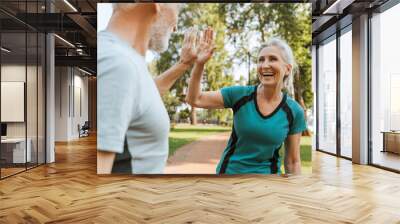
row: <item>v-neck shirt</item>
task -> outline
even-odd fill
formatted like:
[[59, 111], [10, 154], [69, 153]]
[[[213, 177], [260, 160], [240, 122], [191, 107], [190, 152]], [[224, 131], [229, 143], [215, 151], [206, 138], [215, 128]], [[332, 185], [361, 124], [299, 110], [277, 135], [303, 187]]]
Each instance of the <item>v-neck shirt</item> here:
[[280, 173], [280, 168], [281, 160], [279, 156], [279, 150], [288, 136], [306, 130], [306, 125], [303, 108], [287, 94], [283, 94], [281, 101], [275, 109], [266, 116], [261, 113], [257, 103], [257, 86], [232, 86], [221, 89], [225, 108], [232, 108], [234, 113], [232, 133], [230, 138], [217, 167], [217, 173], [235, 174], [246, 173], [260, 173], [265, 174]]

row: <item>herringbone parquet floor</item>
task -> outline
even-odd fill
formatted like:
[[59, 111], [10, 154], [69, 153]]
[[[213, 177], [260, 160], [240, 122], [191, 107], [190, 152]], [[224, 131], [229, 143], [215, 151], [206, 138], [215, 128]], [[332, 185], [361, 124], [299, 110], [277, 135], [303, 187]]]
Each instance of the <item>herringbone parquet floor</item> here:
[[350, 161], [340, 159], [321, 153], [315, 153], [313, 172], [311, 176], [286, 177], [272, 176], [232, 176], [228, 177], [200, 176], [101, 176], [96, 176], [96, 145], [95, 138], [91, 137], [80, 141], [57, 145], [56, 163], [39, 167], [24, 173], [0, 181], [0, 223], [165, 223], [309, 223], [400, 223], [400, 175], [367, 166], [352, 165]]

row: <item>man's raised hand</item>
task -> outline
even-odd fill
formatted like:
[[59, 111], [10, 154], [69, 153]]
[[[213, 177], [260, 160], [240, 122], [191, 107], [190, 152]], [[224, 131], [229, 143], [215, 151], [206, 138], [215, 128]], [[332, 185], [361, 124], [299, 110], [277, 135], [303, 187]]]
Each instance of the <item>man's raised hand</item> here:
[[190, 28], [185, 32], [184, 37], [182, 49], [180, 55], [180, 62], [187, 65], [192, 65], [195, 61], [197, 57], [197, 53], [196, 44], [198, 41], [198, 33], [197, 29], [191, 28]]

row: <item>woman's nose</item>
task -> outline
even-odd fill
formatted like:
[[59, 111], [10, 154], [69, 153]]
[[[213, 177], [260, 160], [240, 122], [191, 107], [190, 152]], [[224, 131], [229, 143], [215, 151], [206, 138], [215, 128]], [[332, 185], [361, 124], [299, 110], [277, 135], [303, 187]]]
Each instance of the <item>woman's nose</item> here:
[[270, 63], [268, 61], [264, 61], [261, 65], [262, 68], [269, 68], [270, 67]]

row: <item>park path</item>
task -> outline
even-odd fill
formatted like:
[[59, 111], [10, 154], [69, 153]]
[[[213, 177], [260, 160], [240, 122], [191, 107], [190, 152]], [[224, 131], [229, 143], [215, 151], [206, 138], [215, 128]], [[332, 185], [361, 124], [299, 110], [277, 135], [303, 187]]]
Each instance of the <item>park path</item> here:
[[218, 163], [229, 138], [231, 132], [223, 132], [225, 133], [220, 133], [203, 137], [198, 140], [183, 146], [177, 150], [173, 156], [168, 159], [166, 168], [164, 174], [216, 174], [216, 167]]

